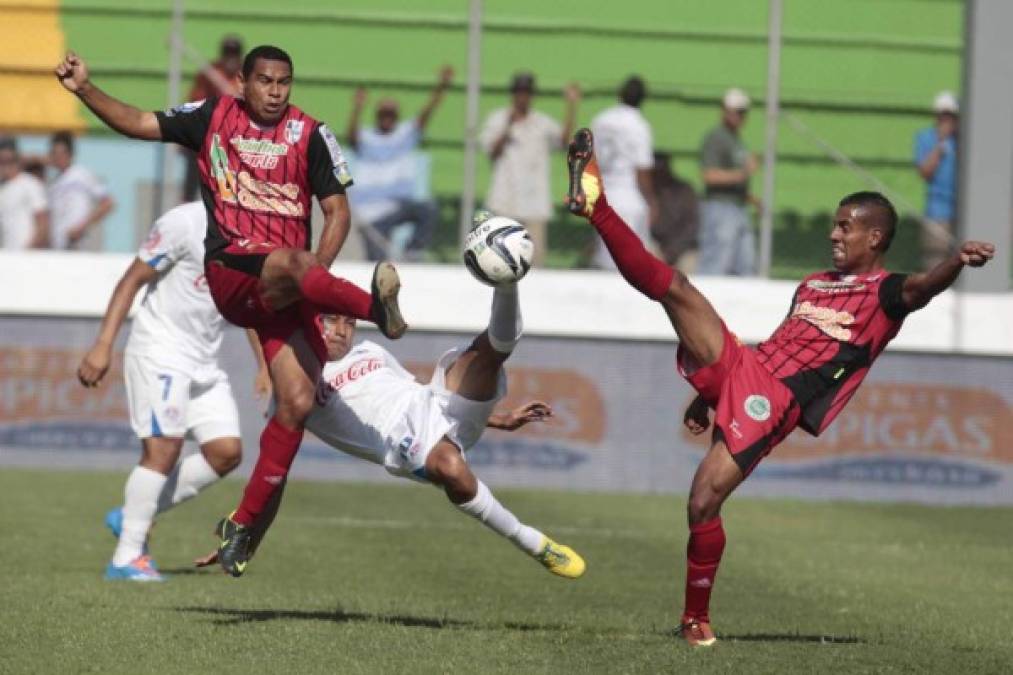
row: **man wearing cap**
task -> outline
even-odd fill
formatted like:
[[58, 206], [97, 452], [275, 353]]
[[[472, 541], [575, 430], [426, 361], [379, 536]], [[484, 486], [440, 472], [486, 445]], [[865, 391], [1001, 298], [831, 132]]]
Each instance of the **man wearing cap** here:
[[934, 126], [917, 131], [914, 142], [914, 163], [920, 175], [926, 183], [926, 199], [924, 215], [926, 222], [922, 228], [922, 244], [924, 267], [929, 270], [947, 256], [951, 243], [955, 213], [957, 166], [958, 101], [952, 92], [942, 91], [934, 98], [933, 108], [936, 118]]
[[534, 243], [534, 265], [543, 264], [547, 245], [547, 223], [552, 214], [552, 199], [550, 194], [549, 151], [565, 148], [574, 129], [577, 105], [580, 99], [579, 87], [571, 83], [564, 90], [566, 107], [564, 123], [561, 127], [557, 121], [545, 114], [530, 107], [536, 90], [534, 76], [524, 71], [514, 76], [510, 88], [512, 96], [511, 106], [493, 111], [486, 120], [480, 136], [481, 145], [492, 161], [492, 176], [486, 200], [486, 207], [495, 214], [515, 219], [525, 225]]
[[415, 152], [422, 139], [429, 120], [441, 101], [454, 76], [451, 66], [444, 66], [439, 73], [437, 82], [427, 102], [413, 119], [399, 121], [399, 104], [392, 98], [379, 99], [376, 109], [375, 127], [360, 127], [360, 119], [366, 100], [366, 90], [360, 86], [355, 93], [347, 131], [350, 146], [356, 153], [356, 189], [350, 192], [350, 199], [356, 218], [369, 223], [364, 236], [368, 259], [378, 261], [390, 257], [386, 244], [392, 230], [403, 222], [413, 222], [414, 228], [404, 253], [407, 260], [421, 260], [437, 222], [439, 209], [432, 199], [418, 199], [417, 190], [419, 166]]
[[[626, 79], [620, 87], [617, 104], [600, 112], [592, 121], [591, 127], [595, 140], [598, 161], [605, 187], [609, 192], [610, 204], [644, 243], [649, 242], [651, 226], [659, 219], [652, 177], [654, 163], [652, 129], [639, 108], [647, 95], [647, 88], [642, 78], [634, 75]], [[603, 242], [599, 239], [593, 258], [594, 267], [604, 269], [617, 269]]]
[[697, 272], [701, 274], [746, 276], [755, 274], [755, 239], [747, 203], [758, 203], [749, 193], [749, 179], [758, 167], [758, 161], [741, 140], [740, 130], [745, 121], [750, 103], [749, 97], [741, 89], [731, 88], [723, 95], [721, 123], [706, 135], [701, 146], [701, 165], [705, 194], [701, 209], [700, 245]]

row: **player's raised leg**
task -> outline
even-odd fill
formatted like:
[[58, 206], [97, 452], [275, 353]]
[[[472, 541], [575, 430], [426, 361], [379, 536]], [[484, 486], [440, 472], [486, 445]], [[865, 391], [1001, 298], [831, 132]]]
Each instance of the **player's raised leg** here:
[[[554, 574], [568, 578], [578, 578], [584, 573], [586, 566], [582, 558], [568, 546], [560, 545], [536, 529], [524, 524], [511, 512], [503, 506], [484, 483], [474, 475], [464, 458], [460, 447], [445, 437], [432, 450], [425, 461], [426, 478], [443, 488], [451, 502], [462, 511], [474, 517], [533, 557]], [[445, 389], [470, 402], [494, 402], [502, 393], [503, 366], [521, 337], [522, 329], [517, 283], [495, 287], [489, 326], [480, 336], [448, 366], [444, 378]], [[480, 422], [483, 427], [488, 423], [488, 415]]]
[[722, 321], [710, 303], [688, 280], [683, 273], [669, 267], [650, 253], [639, 238], [609, 205], [594, 155], [593, 137], [589, 129], [581, 129], [576, 133], [568, 151], [569, 189], [567, 200], [570, 211], [588, 219], [602, 238], [623, 277], [636, 289], [649, 298], [662, 304], [679, 338], [681, 347], [698, 368], [717, 362], [721, 354], [723, 343]]

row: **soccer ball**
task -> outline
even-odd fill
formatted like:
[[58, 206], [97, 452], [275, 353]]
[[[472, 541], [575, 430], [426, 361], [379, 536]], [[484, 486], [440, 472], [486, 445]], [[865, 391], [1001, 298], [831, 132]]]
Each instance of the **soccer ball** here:
[[466, 267], [473, 276], [484, 284], [495, 286], [517, 282], [524, 277], [530, 268], [534, 250], [534, 245], [526, 229], [519, 223], [509, 218], [489, 215], [483, 213], [476, 218], [477, 224], [465, 239], [463, 256]]

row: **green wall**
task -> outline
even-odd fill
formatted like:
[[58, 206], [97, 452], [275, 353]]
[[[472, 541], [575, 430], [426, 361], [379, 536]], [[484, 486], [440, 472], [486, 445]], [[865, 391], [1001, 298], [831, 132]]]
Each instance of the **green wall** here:
[[[507, 101], [503, 87], [516, 69], [532, 69], [545, 91], [535, 105], [551, 114], [561, 116], [560, 87], [572, 78], [588, 90], [579, 115], [583, 123], [612, 102], [615, 85], [629, 73], [641, 73], [657, 96], [644, 105], [659, 147], [676, 151], [675, 170], [698, 183], [695, 152], [703, 133], [717, 121], [717, 99], [727, 86], [742, 86], [757, 100], [764, 96], [766, 73], [766, 3], [761, 0], [588, 2], [517, 0], [486, 0], [482, 60], [482, 116]], [[910, 165], [912, 133], [930, 122], [929, 103], [940, 88], [959, 90], [964, 7], [960, 0], [785, 0], [782, 96], [786, 110], [827, 141], [855, 159], [909, 202], [921, 208], [921, 183]], [[231, 3], [191, 3], [185, 30], [186, 41], [211, 56], [222, 33], [239, 32], [250, 46], [270, 41], [291, 51], [298, 83], [292, 100], [342, 133], [354, 85], [361, 81], [372, 83], [372, 99], [386, 94], [398, 97], [406, 114], [421, 105], [441, 63], [454, 65], [462, 85], [465, 70], [467, 1], [357, 0], [337, 3], [294, 0], [285, 4], [248, 0], [240, 17]], [[164, 108], [168, 1], [94, 2], [71, 0], [62, 4], [67, 43], [91, 61], [96, 81], [115, 94], [148, 108]], [[856, 176], [830, 162], [811, 141], [781, 124], [776, 206], [801, 226], [810, 229], [843, 193], [866, 186]], [[461, 85], [450, 93], [429, 129], [436, 193], [456, 195], [461, 182], [464, 93]], [[754, 149], [763, 148], [763, 108], [756, 107], [744, 135]], [[489, 168], [483, 160], [478, 184], [484, 192]], [[553, 192], [561, 194], [563, 173], [561, 163]]]

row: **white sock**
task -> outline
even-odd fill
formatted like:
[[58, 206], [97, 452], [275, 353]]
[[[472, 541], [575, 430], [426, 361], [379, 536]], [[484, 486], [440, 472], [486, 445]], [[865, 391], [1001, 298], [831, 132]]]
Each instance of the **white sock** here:
[[130, 474], [125, 485], [122, 530], [112, 561], [115, 566], [124, 566], [141, 555], [149, 531], [157, 508], [159, 495], [167, 480], [167, 476], [153, 470], [137, 465]]
[[518, 547], [531, 555], [539, 554], [543, 538], [542, 532], [521, 523], [514, 514], [501, 505], [484, 483], [479, 480], [477, 494], [471, 501], [457, 505], [459, 509], [483, 522], [489, 528], [512, 541]]
[[489, 340], [493, 348], [498, 352], [507, 354], [511, 353], [521, 337], [523, 329], [523, 323], [520, 312], [517, 283], [494, 287], [491, 314], [488, 329]]
[[194, 497], [203, 489], [221, 478], [217, 472], [213, 469], [201, 452], [197, 452], [186, 457], [176, 466], [162, 489], [158, 499], [157, 513], [162, 513], [181, 503]]

